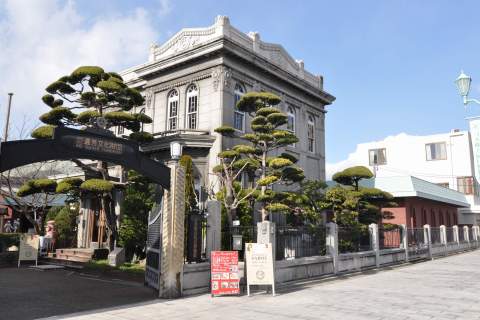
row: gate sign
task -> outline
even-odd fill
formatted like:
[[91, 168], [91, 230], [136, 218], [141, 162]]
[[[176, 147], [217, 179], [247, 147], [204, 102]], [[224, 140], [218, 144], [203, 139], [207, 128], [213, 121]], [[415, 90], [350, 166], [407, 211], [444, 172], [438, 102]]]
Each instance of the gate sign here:
[[247, 280], [247, 291], [250, 296], [250, 285], [271, 285], [273, 295], [275, 295], [275, 287], [273, 267], [272, 248], [272, 244], [270, 243], [262, 244], [264, 243], [246, 243], [246, 258]]
[[34, 260], [37, 264], [38, 259], [39, 237], [38, 235], [28, 234], [22, 234], [20, 235], [19, 258], [18, 263], [18, 267], [20, 267], [20, 261], [30, 261]]
[[238, 269], [238, 251], [211, 251], [211, 295], [227, 295], [238, 294], [240, 293]]

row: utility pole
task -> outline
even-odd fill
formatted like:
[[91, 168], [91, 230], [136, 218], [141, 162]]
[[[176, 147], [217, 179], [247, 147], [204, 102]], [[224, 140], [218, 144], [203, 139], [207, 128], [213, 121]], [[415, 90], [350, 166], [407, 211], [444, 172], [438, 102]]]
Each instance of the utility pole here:
[[8, 93], [9, 97], [8, 101], [7, 112], [6, 120], [4, 130], [4, 134], [3, 139], [5, 143], [8, 139], [9, 122], [10, 118], [11, 104], [13, 93]]

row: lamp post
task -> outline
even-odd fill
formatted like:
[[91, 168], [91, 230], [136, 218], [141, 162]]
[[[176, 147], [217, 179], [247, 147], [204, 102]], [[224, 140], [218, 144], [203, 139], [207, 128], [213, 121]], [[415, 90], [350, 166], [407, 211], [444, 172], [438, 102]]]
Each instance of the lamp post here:
[[466, 107], [467, 104], [472, 102], [478, 104], [480, 104], [480, 100], [472, 98], [468, 98], [469, 93], [472, 80], [472, 78], [464, 73], [462, 69], [460, 74], [455, 81], [455, 83], [457, 86], [459, 93], [463, 99], [463, 103]]

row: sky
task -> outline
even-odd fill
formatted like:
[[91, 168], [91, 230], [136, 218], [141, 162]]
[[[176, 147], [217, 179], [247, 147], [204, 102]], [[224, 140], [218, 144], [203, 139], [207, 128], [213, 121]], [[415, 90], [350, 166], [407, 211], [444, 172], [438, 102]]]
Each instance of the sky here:
[[0, 0], [0, 119], [2, 128], [6, 112], [7, 92], [14, 92], [12, 128], [16, 130], [25, 123], [34, 127], [40, 114], [47, 111], [40, 100], [46, 85], [80, 65], [100, 65], [109, 70], [118, 71], [147, 61], [148, 49], [152, 42], [161, 44], [183, 27], [204, 27], [213, 24], [216, 15], [228, 15], [233, 26], [244, 32], [258, 31], [263, 41], [279, 43], [296, 59], [304, 60], [306, 69], [315, 74], [324, 75], [324, 89], [338, 99], [327, 108], [326, 123], [326, 161], [330, 164], [338, 163], [354, 151], [358, 143], [381, 140], [388, 136], [400, 134], [423, 135], [446, 132], [455, 128], [466, 129], [465, 117], [480, 114], [480, 106], [472, 105], [465, 110], [453, 82], [462, 69], [473, 78], [471, 97], [480, 97], [480, 21], [477, 16], [480, 11], [480, 2], [475, 0], [395, 0], [333, 0], [329, 1], [311, 0], [232, 1], [226, 0], [152, 0], [148, 1], [106, 0], [61, 1], [49, 0]]

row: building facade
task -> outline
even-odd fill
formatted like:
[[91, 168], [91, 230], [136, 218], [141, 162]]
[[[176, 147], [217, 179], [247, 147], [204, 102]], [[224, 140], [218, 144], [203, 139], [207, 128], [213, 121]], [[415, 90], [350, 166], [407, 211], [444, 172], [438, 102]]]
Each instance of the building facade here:
[[[121, 74], [128, 85], [142, 91], [147, 100], [144, 108], [135, 112], [144, 112], [153, 119], [153, 124], [145, 125], [144, 130], [152, 133], [156, 139], [142, 149], [161, 161], [169, 159], [169, 142], [178, 141], [183, 144], [183, 153], [193, 157], [196, 189], [215, 188], [215, 182], [210, 174], [214, 166], [218, 164], [217, 153], [241, 142], [240, 136], [249, 131], [251, 118], [247, 115], [235, 109], [235, 105], [242, 95], [250, 91], [266, 91], [275, 93], [283, 99], [279, 108], [289, 116], [287, 128], [297, 135], [300, 141], [284, 150], [299, 158], [298, 165], [305, 170], [305, 175], [311, 179], [325, 179], [325, 106], [333, 102], [335, 98], [323, 90], [323, 78], [305, 70], [303, 61], [295, 60], [279, 45], [263, 42], [257, 32], [245, 34], [233, 27], [226, 16], [218, 16], [212, 26], [205, 28], [183, 29], [161, 46], [151, 45], [148, 62], [125, 70]], [[226, 138], [215, 133], [214, 129], [224, 125], [235, 127], [235, 136]], [[119, 135], [126, 134], [120, 131]]]
[[472, 145], [472, 138], [469, 131], [453, 130], [449, 133], [421, 136], [414, 136], [403, 134], [392, 136], [380, 141], [358, 144], [355, 153], [351, 154], [347, 161], [349, 165], [361, 165], [369, 167], [377, 178], [409, 176], [414, 176], [442, 187], [452, 189], [464, 194], [470, 206], [458, 208], [458, 224], [475, 225], [480, 224], [480, 208], [479, 185], [475, 167], [474, 149]]

